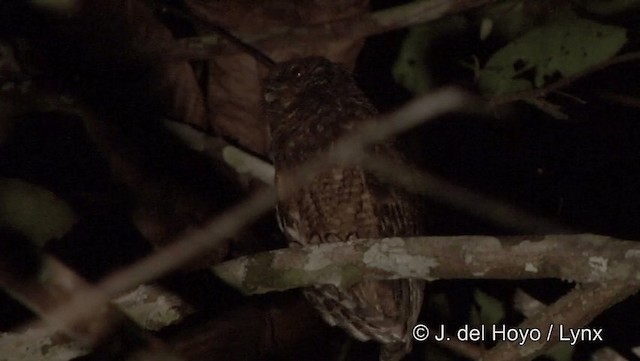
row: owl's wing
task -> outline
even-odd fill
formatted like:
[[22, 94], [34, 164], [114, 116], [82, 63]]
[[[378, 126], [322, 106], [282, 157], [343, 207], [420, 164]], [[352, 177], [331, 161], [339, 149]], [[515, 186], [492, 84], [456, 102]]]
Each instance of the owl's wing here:
[[[336, 167], [320, 174], [300, 195], [280, 204], [279, 210], [280, 219], [290, 241], [305, 244], [328, 243], [356, 238], [418, 235], [420, 218], [413, 206], [408, 194], [357, 167]], [[396, 360], [410, 350], [410, 332], [417, 319], [422, 304], [424, 283], [419, 280], [392, 280], [388, 281], [362, 281], [347, 290], [330, 285], [315, 286], [304, 290], [305, 295], [321, 313], [328, 323], [347, 329], [352, 335], [361, 340], [374, 340], [384, 343], [385, 360]], [[286, 180], [280, 179], [277, 184], [286, 188]], [[306, 215], [300, 219], [300, 214]]]
[[[409, 192], [399, 186], [387, 183], [371, 172], [365, 172], [366, 189], [371, 193], [372, 198], [376, 200], [373, 204], [373, 210], [378, 220], [379, 226], [379, 236], [383, 237], [394, 236], [406, 237], [423, 235], [427, 230], [424, 224], [423, 213], [423, 197]], [[398, 152], [390, 143], [382, 143], [374, 146], [369, 150], [373, 153], [382, 156], [400, 164], [406, 164], [407, 162], [403, 155]]]
[[[421, 208], [422, 204], [420, 197], [412, 194], [397, 186], [389, 184], [370, 172], [365, 172], [366, 189], [371, 193], [371, 198], [376, 200], [373, 204], [373, 211], [377, 219], [379, 237], [401, 236], [399, 237], [417, 236], [423, 234], [425, 230], [422, 220]], [[362, 295], [368, 299], [382, 292], [390, 292], [392, 301], [389, 305], [390, 309], [385, 312], [388, 318], [396, 323], [396, 328], [402, 329], [401, 341], [385, 343], [381, 349], [380, 360], [400, 360], [411, 348], [411, 330], [417, 321], [423, 302], [425, 281], [416, 279], [371, 282], [371, 284], [363, 283], [361, 292], [370, 293]], [[371, 151], [378, 155], [382, 155], [400, 163], [406, 163], [405, 158], [388, 143], [381, 143], [372, 147]]]

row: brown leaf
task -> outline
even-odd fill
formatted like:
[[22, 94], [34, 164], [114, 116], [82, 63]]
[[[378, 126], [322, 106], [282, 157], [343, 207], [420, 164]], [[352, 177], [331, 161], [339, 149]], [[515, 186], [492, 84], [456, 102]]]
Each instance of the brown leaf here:
[[[167, 113], [174, 119], [203, 128], [207, 129], [207, 112], [203, 95], [192, 67], [188, 62], [171, 59], [159, 59], [156, 67], [151, 91], [156, 92], [165, 105]], [[132, 31], [135, 36], [134, 44], [140, 44], [142, 49], [152, 47], [157, 44], [164, 44], [173, 42], [174, 38], [170, 30], [154, 16], [150, 9], [138, 0], [128, 0], [124, 6], [127, 23], [132, 27]]]

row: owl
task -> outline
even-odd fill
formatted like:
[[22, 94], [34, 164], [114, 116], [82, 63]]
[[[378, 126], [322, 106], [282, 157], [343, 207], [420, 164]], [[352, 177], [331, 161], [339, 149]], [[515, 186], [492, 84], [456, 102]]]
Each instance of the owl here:
[[[280, 226], [291, 246], [339, 242], [360, 238], [377, 238], [393, 236], [410, 236], [419, 234], [418, 216], [409, 196], [402, 191], [386, 184], [359, 166], [338, 164], [314, 177], [310, 183], [286, 200], [281, 197], [292, 185], [286, 174], [330, 148], [336, 141], [376, 116], [377, 111], [357, 86], [350, 73], [340, 65], [321, 57], [309, 57], [276, 64], [264, 81], [265, 118], [269, 125], [271, 141], [271, 154], [276, 171], [275, 184], [280, 200], [277, 206], [277, 213]], [[317, 285], [302, 290], [306, 298], [319, 311], [326, 322], [341, 327], [360, 341], [374, 340], [382, 344], [379, 360], [399, 360], [411, 350], [411, 331], [416, 322], [423, 300], [423, 282], [418, 280], [390, 280], [386, 281], [363, 281], [345, 289], [330, 285]], [[402, 161], [401, 157], [388, 142], [370, 146], [370, 151]]]

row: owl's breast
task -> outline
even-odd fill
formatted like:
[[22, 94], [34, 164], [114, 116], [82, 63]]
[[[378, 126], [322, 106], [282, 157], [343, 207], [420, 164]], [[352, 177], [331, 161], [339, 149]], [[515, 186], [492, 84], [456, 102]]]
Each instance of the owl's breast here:
[[[369, 192], [363, 172], [358, 167], [335, 167], [318, 175], [310, 184], [290, 198], [280, 203], [278, 207], [278, 215], [281, 222], [281, 226], [291, 240], [301, 244], [312, 244], [338, 242], [359, 238], [375, 237], [379, 235], [379, 222], [375, 213], [373, 195]], [[276, 176], [276, 186], [280, 195], [291, 187], [286, 177]]]

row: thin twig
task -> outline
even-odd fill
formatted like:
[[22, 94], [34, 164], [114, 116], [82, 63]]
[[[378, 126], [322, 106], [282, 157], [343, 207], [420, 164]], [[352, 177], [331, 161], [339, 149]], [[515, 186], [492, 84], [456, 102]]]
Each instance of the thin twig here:
[[506, 202], [493, 198], [454, 184], [434, 174], [424, 171], [419, 171], [407, 166], [383, 157], [366, 154], [361, 162], [362, 166], [383, 177], [386, 181], [400, 185], [411, 191], [424, 194], [433, 199], [467, 212], [474, 215], [514, 229], [538, 234], [553, 233], [575, 233], [571, 229], [537, 215], [533, 215]]

